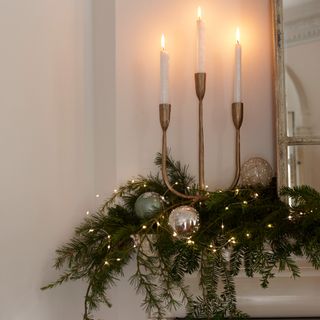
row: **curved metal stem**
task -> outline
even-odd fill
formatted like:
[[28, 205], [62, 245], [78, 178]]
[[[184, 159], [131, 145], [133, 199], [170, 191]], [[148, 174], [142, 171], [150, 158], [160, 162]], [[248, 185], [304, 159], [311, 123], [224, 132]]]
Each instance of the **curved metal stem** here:
[[236, 171], [234, 179], [230, 187], [230, 189], [234, 189], [237, 185], [239, 181], [241, 172], [240, 167], [241, 167], [240, 150], [240, 129], [236, 129]]
[[199, 155], [199, 186], [200, 190], [205, 190], [204, 171], [204, 138], [203, 119], [203, 104], [202, 100], [199, 100], [199, 153], [198, 151]]
[[236, 169], [235, 176], [233, 181], [230, 187], [230, 189], [234, 189], [237, 185], [239, 181], [241, 173], [241, 152], [240, 146], [241, 148], [240, 141], [240, 129], [242, 125], [243, 119], [243, 103], [239, 102], [240, 103], [233, 103], [232, 106], [232, 116], [234, 125], [236, 129], [236, 142], [235, 147], [236, 156], [235, 154]]
[[206, 87], [206, 73], [196, 73], [195, 76], [195, 84], [196, 94], [198, 98], [199, 102], [199, 146], [198, 155], [199, 177], [199, 186], [200, 190], [204, 191], [205, 189], [204, 166], [204, 139], [203, 116], [203, 99], [205, 95]]
[[171, 192], [180, 197], [185, 199], [196, 200], [196, 201], [200, 199], [200, 197], [198, 196], [186, 195], [174, 189], [172, 185], [171, 187], [167, 173], [167, 139], [166, 130], [163, 130], [162, 141], [162, 177], [167, 187]]

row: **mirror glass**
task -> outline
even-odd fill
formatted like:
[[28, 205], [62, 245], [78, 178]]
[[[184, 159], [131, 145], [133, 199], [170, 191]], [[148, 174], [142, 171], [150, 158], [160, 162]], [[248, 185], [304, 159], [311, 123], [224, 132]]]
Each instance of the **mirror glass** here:
[[320, 0], [283, 0], [283, 22], [284, 46], [285, 97], [287, 134], [288, 137], [320, 137], [320, 40]]
[[300, 185], [310, 185], [320, 191], [320, 170], [310, 170], [310, 168], [314, 168], [316, 164], [320, 164], [320, 145], [296, 145], [294, 146], [288, 146], [288, 186], [292, 187]]

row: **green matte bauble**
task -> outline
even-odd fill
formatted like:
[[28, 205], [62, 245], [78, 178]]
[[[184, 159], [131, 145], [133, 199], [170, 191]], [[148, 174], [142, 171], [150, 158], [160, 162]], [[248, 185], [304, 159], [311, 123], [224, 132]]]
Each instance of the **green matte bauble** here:
[[177, 238], [186, 238], [191, 237], [192, 233], [196, 232], [199, 226], [199, 215], [197, 211], [197, 210], [192, 207], [188, 206], [181, 206], [176, 208], [170, 213], [169, 220], [169, 224], [176, 234]]
[[158, 193], [154, 192], [148, 192], [141, 194], [138, 198], [135, 203], [135, 212], [138, 217], [142, 219], [148, 218], [152, 217], [155, 213], [160, 211], [162, 209], [163, 205], [161, 197]]

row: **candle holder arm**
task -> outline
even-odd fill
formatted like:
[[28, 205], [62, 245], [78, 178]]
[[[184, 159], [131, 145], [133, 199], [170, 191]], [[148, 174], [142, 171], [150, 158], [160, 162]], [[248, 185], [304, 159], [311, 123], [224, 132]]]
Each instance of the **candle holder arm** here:
[[241, 173], [241, 152], [240, 133], [240, 129], [242, 125], [243, 119], [243, 103], [239, 102], [240, 103], [233, 103], [232, 106], [232, 115], [233, 121], [236, 131], [235, 155], [236, 169], [234, 179], [230, 187], [230, 189], [234, 189], [237, 185], [239, 181]]
[[167, 172], [167, 159], [168, 155], [167, 150], [167, 131], [169, 124], [170, 120], [171, 106], [170, 104], [160, 104], [159, 109], [160, 117], [160, 121], [163, 133], [162, 136], [162, 162], [161, 167], [162, 177], [164, 182], [169, 190], [174, 194], [179, 197], [186, 199], [191, 200], [195, 202], [202, 200], [203, 197], [198, 195], [187, 195], [180, 192], [174, 189], [169, 180]]

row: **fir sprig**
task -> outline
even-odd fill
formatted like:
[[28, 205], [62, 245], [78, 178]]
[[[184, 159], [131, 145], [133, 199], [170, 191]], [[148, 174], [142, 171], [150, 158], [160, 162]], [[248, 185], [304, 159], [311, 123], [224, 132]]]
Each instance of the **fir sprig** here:
[[[208, 192], [207, 199], [199, 203], [184, 200], [171, 193], [157, 174], [131, 180], [118, 188], [96, 213], [87, 217], [81, 225], [76, 228], [73, 238], [57, 250], [54, 268], [62, 271], [62, 276], [42, 289], [52, 288], [71, 280], [85, 280], [88, 286], [85, 295], [83, 320], [93, 320], [93, 312], [101, 303], [111, 306], [108, 296], [109, 289], [123, 276], [123, 268], [133, 259], [136, 263], [136, 271], [132, 276], [130, 282], [143, 297], [142, 307], [158, 319], [163, 319], [167, 311], [176, 308], [182, 303], [186, 305], [189, 312], [188, 319], [204, 318], [209, 319], [243, 319], [248, 316], [237, 309], [234, 278], [241, 270], [249, 277], [260, 274], [262, 287], [266, 287], [278, 271], [288, 270], [294, 278], [299, 276], [299, 270], [293, 256], [305, 256], [316, 269], [320, 268], [320, 194], [315, 190], [307, 186], [282, 189], [281, 196], [290, 198], [290, 205], [279, 200], [274, 183], [267, 187], [240, 188], [235, 190]], [[193, 205], [199, 213], [200, 227], [189, 239], [173, 237], [173, 230], [167, 225], [171, 210], [181, 205]], [[199, 191], [187, 167], [169, 157], [167, 163], [169, 179], [178, 191], [196, 195]], [[138, 197], [145, 192], [156, 192], [163, 197], [163, 209], [153, 214], [150, 218], [140, 219], [135, 213], [134, 206]], [[202, 295], [193, 298], [186, 285], [185, 275], [199, 272]], [[161, 154], [155, 160], [157, 165], [161, 166]]]

